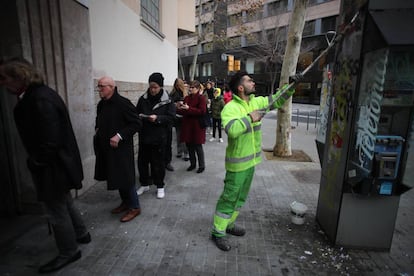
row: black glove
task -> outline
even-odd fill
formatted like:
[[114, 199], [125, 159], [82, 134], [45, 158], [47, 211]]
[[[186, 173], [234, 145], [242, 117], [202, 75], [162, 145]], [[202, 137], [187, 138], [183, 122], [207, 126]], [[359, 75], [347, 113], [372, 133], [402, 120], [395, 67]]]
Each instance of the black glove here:
[[301, 82], [304, 78], [304, 74], [303, 76], [302, 73], [298, 73], [293, 76], [290, 76], [289, 79], [289, 83], [293, 82], [297, 83]]

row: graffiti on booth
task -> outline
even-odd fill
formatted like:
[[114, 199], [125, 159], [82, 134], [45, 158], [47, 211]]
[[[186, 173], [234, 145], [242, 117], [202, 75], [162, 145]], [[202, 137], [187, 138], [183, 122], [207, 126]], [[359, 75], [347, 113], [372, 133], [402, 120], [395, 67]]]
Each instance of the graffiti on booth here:
[[388, 49], [382, 49], [365, 55], [364, 70], [362, 75], [359, 96], [360, 94], [358, 110], [359, 114], [357, 123], [356, 140], [355, 147], [357, 159], [356, 162], [360, 167], [370, 170], [371, 165], [374, 155], [374, 150], [381, 112], [381, 103], [383, 96], [384, 86], [388, 57]]

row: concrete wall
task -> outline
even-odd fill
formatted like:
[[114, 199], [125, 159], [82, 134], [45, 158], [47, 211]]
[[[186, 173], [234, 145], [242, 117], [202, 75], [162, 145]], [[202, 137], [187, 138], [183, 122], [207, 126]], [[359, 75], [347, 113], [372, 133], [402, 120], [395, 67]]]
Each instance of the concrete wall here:
[[94, 131], [95, 110], [92, 83], [92, 63], [90, 43], [89, 20], [89, 13], [87, 8], [76, 1], [70, 0], [48, 1], [27, 1], [20, 0], [18, 4], [18, 8], [23, 56], [32, 62], [45, 76], [46, 81], [49, 86], [56, 90], [66, 103], [78, 143], [83, 163], [85, 176], [84, 185], [84, 190], [94, 183], [93, 179], [93, 166], [95, 162], [92, 144], [92, 138]]
[[[140, 5], [139, 1], [92, 0], [89, 2], [90, 12], [91, 40], [92, 52], [93, 78], [96, 79], [104, 75], [110, 75], [117, 81], [126, 82], [143, 86], [147, 85], [148, 77], [152, 72], [158, 71], [163, 73], [166, 85], [172, 85], [177, 75], [178, 70], [177, 59], [177, 1], [160, 0], [161, 14], [160, 12], [161, 31], [165, 38], [161, 37], [142, 24], [139, 16]], [[142, 89], [137, 86], [137, 89]]]
[[20, 26], [22, 55], [33, 63], [45, 76], [46, 81], [49, 86], [56, 90], [66, 103], [80, 150], [85, 173], [84, 190], [94, 183], [93, 176], [94, 156], [92, 144], [92, 138], [94, 133], [95, 105], [93, 90], [91, 49], [90, 45], [89, 14], [87, 7], [74, 0], [40, 1], [18, 0], [17, 7]]
[[[93, 89], [91, 47], [89, 24], [89, 12], [87, 6], [87, 0], [82, 1], [68, 0], [45, 1], [37, 0], [2, 0], [0, 6], [0, 56], [10, 57], [15, 56], [21, 56], [32, 62], [35, 66], [45, 77], [46, 83], [58, 93], [66, 103], [81, 153], [85, 177], [83, 182], [84, 188], [81, 193], [94, 183], [93, 176], [95, 159], [93, 154], [92, 137], [94, 132], [95, 104]], [[42, 212], [41, 205], [37, 204], [36, 194], [31, 176], [27, 169], [26, 162], [27, 156], [16, 129], [12, 114], [16, 101], [16, 97], [10, 95], [1, 87], [0, 106], [0, 145], [1, 150], [0, 161], [1, 166], [0, 205], [0, 215], [13, 216], [19, 214]]]

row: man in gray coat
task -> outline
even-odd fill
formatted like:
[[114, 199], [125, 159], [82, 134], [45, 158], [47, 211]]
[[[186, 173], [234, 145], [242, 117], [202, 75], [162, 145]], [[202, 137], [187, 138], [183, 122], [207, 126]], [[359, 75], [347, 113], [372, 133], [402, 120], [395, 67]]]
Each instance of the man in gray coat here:
[[96, 157], [95, 172], [95, 179], [101, 181], [107, 180], [107, 190], [118, 190], [122, 201], [120, 205], [111, 211], [114, 214], [126, 212], [121, 218], [121, 222], [127, 222], [139, 215], [141, 211], [138, 197], [135, 187], [135, 173], [134, 158], [133, 135], [142, 128], [142, 123], [136, 112], [134, 105], [126, 98], [119, 95], [114, 80], [110, 77], [106, 76], [99, 79], [97, 87], [102, 101], [98, 102], [94, 141], [94, 145]]

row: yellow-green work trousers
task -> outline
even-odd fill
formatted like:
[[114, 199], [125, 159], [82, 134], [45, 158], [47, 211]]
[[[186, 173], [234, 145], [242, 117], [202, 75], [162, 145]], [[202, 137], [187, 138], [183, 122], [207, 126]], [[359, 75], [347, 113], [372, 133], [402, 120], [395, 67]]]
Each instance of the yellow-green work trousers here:
[[247, 198], [253, 178], [255, 167], [250, 168], [240, 172], [233, 172], [227, 171], [224, 181], [224, 188], [222, 193], [218, 200], [214, 217], [214, 222], [212, 234], [217, 237], [222, 237], [226, 235], [226, 229], [234, 227], [234, 224], [240, 209], [244, 204]]

